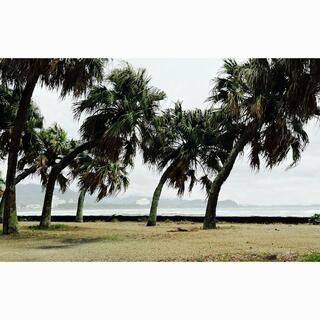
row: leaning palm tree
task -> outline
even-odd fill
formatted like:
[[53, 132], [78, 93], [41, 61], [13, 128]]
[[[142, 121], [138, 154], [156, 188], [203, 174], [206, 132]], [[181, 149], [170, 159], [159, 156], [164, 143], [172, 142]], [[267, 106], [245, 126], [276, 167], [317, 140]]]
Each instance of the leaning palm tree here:
[[150, 79], [144, 70], [134, 70], [129, 64], [124, 67], [112, 70], [106, 79], [104, 85], [98, 86], [93, 88], [85, 99], [75, 104], [74, 112], [77, 119], [82, 115], [87, 115], [80, 129], [82, 141], [78, 146], [71, 151], [52, 167], [48, 179], [40, 224], [42, 228], [46, 228], [50, 225], [51, 217], [52, 197], [49, 196], [55, 184], [58, 174], [72, 162], [80, 153], [90, 150], [95, 154], [99, 153], [113, 162], [119, 161], [125, 165], [132, 164], [137, 148], [142, 144], [142, 133], [149, 125], [160, 103], [165, 97], [164, 93], [150, 85]]
[[245, 146], [249, 147], [250, 164], [254, 168], [259, 169], [261, 156], [265, 159], [267, 166], [272, 167], [284, 160], [290, 150], [292, 150], [293, 164], [297, 163], [304, 148], [308, 141], [308, 137], [302, 126], [316, 113], [314, 90], [298, 91], [293, 100], [291, 94], [292, 90], [297, 91], [297, 86], [304, 87], [303, 79], [309, 83], [307, 74], [302, 75], [287, 68], [281, 59], [267, 60], [269, 59], [252, 59], [247, 62], [239, 65], [235, 60], [225, 60], [222, 75], [216, 78], [212, 94], [209, 99], [213, 104], [213, 108], [218, 109], [222, 120], [221, 130], [226, 132], [231, 129], [236, 133], [232, 142], [232, 147], [219, 172], [215, 177], [210, 186], [204, 222], [204, 229], [216, 228], [216, 208], [219, 194], [222, 186], [229, 176], [238, 156], [243, 150]]
[[178, 190], [178, 195], [183, 195], [185, 188], [185, 183], [190, 179], [189, 191], [190, 193], [197, 179], [195, 173], [199, 168], [205, 175], [212, 174], [220, 169], [220, 158], [224, 153], [212, 124], [212, 118], [215, 116], [213, 112], [209, 111], [194, 110], [190, 111], [183, 111], [181, 103], [177, 102], [174, 108], [168, 109], [155, 119], [153, 129], [148, 132], [145, 136], [143, 148], [144, 161], [156, 167], [162, 174], [155, 190], [153, 194], [147, 226], [152, 226], [156, 225], [157, 209], [163, 186], [167, 183]]
[[[80, 177], [86, 172], [88, 171], [93, 162], [93, 158], [91, 156], [88, 152], [84, 152], [80, 154], [79, 154], [75, 160], [70, 164], [70, 175], [72, 179], [73, 180], [74, 180]], [[84, 202], [85, 198], [88, 188], [87, 186], [80, 186], [79, 189], [79, 195], [77, 205], [76, 218], [76, 222], [83, 222], [83, 214]]]
[[73, 179], [79, 178], [79, 196], [77, 205], [76, 222], [83, 222], [83, 212], [85, 195], [88, 191], [91, 195], [98, 191], [97, 201], [101, 200], [105, 197], [117, 194], [122, 190], [126, 190], [129, 183], [128, 174], [126, 170], [126, 166], [118, 162], [113, 162], [105, 158], [90, 154], [85, 152], [75, 159], [75, 160], [71, 165], [71, 174]]
[[[39, 175], [43, 188], [45, 188], [48, 180], [48, 177], [51, 167], [72, 148], [75, 146], [76, 142], [68, 139], [67, 134], [59, 125], [55, 124], [53, 126], [41, 130], [35, 134], [33, 138], [29, 136], [29, 147], [24, 149], [17, 165], [18, 173], [14, 183], [17, 184], [28, 176], [31, 175]], [[62, 171], [57, 178], [57, 182], [60, 187], [60, 192], [65, 192], [70, 181]]]
[[[17, 177], [28, 172], [31, 174], [39, 174], [43, 186], [45, 186], [48, 176], [48, 172], [53, 165], [64, 155], [68, 152], [71, 146], [75, 145], [76, 142], [68, 139], [66, 131], [62, 129], [59, 125], [55, 124], [53, 126], [40, 130], [34, 138], [36, 142], [31, 144], [30, 148], [24, 150], [22, 155], [18, 162], [17, 168], [20, 173]], [[22, 180], [16, 178], [16, 184]]]
[[4, 86], [21, 89], [21, 97], [18, 103], [18, 108], [17, 112], [10, 136], [10, 141], [8, 157], [8, 165], [6, 177], [6, 197], [4, 214], [3, 229], [4, 234], [14, 233], [18, 232], [18, 226], [15, 201], [15, 180], [19, 149], [22, 133], [27, 121], [27, 117], [33, 93], [37, 84], [43, 85], [52, 90], [60, 88], [61, 98], [70, 93], [77, 97], [84, 93], [97, 81], [102, 80], [104, 63], [103, 59], [0, 59], [0, 83]]

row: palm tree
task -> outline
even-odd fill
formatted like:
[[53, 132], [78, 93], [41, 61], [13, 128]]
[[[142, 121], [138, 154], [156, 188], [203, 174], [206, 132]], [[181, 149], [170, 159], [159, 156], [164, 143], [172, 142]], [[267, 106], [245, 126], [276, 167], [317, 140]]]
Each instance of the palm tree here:
[[[77, 141], [68, 139], [67, 134], [59, 125], [55, 124], [52, 126], [40, 131], [39, 136], [41, 142], [41, 146], [39, 150], [35, 149], [19, 161], [18, 166], [24, 166], [28, 165], [32, 168], [36, 168], [36, 172], [40, 175], [42, 185], [46, 190], [51, 170], [57, 163], [73, 149], [77, 146]], [[70, 181], [62, 170], [58, 173], [55, 181], [60, 187], [61, 192], [65, 192]], [[49, 196], [53, 198], [54, 185]]]
[[[219, 193], [223, 184], [229, 176], [237, 157], [243, 150], [246, 145], [250, 148], [250, 165], [254, 168], [259, 169], [261, 156], [265, 159], [267, 166], [272, 167], [284, 160], [290, 150], [292, 150], [293, 164], [297, 163], [304, 148], [308, 141], [308, 137], [302, 126], [315, 114], [314, 99], [314, 91], [308, 96], [304, 93], [297, 94], [293, 102], [290, 91], [296, 86], [297, 75], [284, 65], [283, 61], [276, 59], [270, 61], [266, 59], [252, 59], [240, 66], [235, 60], [226, 60], [223, 69], [223, 73], [216, 80], [209, 100], [213, 102], [214, 109], [218, 105], [222, 120], [222, 130], [233, 128], [236, 133], [231, 150], [221, 169], [214, 179], [211, 184], [203, 227], [209, 229], [216, 227], [216, 209]], [[304, 77], [300, 75], [299, 83], [304, 87], [302, 81]]]
[[78, 120], [83, 113], [87, 115], [80, 129], [82, 142], [68, 154], [52, 167], [48, 178], [40, 225], [42, 228], [46, 228], [50, 225], [51, 217], [52, 198], [51, 195], [58, 174], [72, 162], [80, 153], [90, 150], [96, 154], [99, 153], [113, 162], [119, 161], [125, 165], [132, 164], [137, 148], [142, 142], [142, 133], [148, 126], [156, 111], [161, 100], [165, 99], [165, 94], [161, 91], [149, 85], [150, 79], [146, 74], [145, 70], [134, 70], [128, 63], [125, 67], [112, 70], [106, 79], [105, 84], [93, 88], [89, 93], [87, 98], [74, 105], [75, 116]]
[[[2, 87], [0, 90], [0, 101], [1, 99], [0, 108], [1, 119], [0, 128], [0, 136], [1, 148], [0, 152], [2, 157], [6, 156], [9, 150], [10, 134], [17, 110], [17, 101], [19, 101], [20, 95], [19, 90], [11, 90]], [[43, 125], [43, 117], [38, 107], [35, 103], [31, 102], [31, 106], [28, 112], [26, 126], [23, 131], [20, 145], [19, 156], [22, 157], [26, 154], [31, 152], [35, 148], [39, 147], [39, 131]], [[31, 168], [25, 168], [21, 167], [19, 173], [15, 179], [15, 184], [17, 184], [28, 176], [36, 171], [36, 167], [34, 164]], [[4, 208], [5, 194], [1, 197], [0, 206], [0, 218], [2, 222]]]
[[15, 180], [19, 149], [23, 130], [26, 124], [28, 112], [34, 90], [37, 84], [43, 85], [52, 90], [61, 88], [61, 98], [70, 93], [76, 97], [81, 95], [86, 92], [88, 88], [94, 84], [94, 82], [102, 79], [104, 63], [103, 59], [0, 59], [0, 75], [1, 85], [8, 86], [21, 89], [21, 97], [18, 104], [18, 108], [16, 116], [10, 136], [10, 141], [8, 159], [8, 165], [6, 179], [6, 196], [3, 226], [3, 234], [18, 233], [18, 227], [15, 200]]
[[[88, 152], [84, 152], [80, 154], [79, 154], [75, 160], [70, 164], [70, 174], [73, 180], [77, 179], [78, 178], [86, 172], [87, 172], [93, 161], [93, 159]], [[79, 189], [79, 195], [77, 205], [76, 218], [76, 222], [83, 222], [83, 214], [84, 202], [85, 198], [88, 188], [87, 186], [81, 186]]]
[[87, 151], [75, 159], [71, 166], [72, 168], [71, 174], [73, 179], [78, 178], [79, 180], [79, 187], [80, 191], [77, 205], [76, 222], [83, 222], [83, 211], [85, 195], [88, 191], [91, 195], [98, 190], [97, 201], [101, 201], [104, 197], [114, 195], [118, 193], [122, 190], [126, 190], [129, 183], [128, 174], [126, 170], [126, 166], [118, 162], [113, 162], [105, 158], [94, 155], [90, 155]]
[[218, 146], [218, 138], [212, 124], [213, 112], [209, 111], [194, 110], [190, 111], [183, 111], [181, 103], [177, 102], [174, 108], [168, 109], [155, 119], [154, 129], [149, 131], [145, 136], [143, 147], [144, 155], [144, 161], [156, 167], [162, 174], [159, 182], [154, 192], [147, 224], [147, 226], [155, 226], [156, 222], [158, 205], [163, 186], [167, 182], [173, 187], [178, 189], [178, 196], [184, 193], [186, 180], [190, 180], [189, 191], [190, 193], [196, 180], [195, 172], [200, 168], [204, 174], [214, 173], [218, 171], [220, 167], [220, 157], [223, 153], [221, 147]]

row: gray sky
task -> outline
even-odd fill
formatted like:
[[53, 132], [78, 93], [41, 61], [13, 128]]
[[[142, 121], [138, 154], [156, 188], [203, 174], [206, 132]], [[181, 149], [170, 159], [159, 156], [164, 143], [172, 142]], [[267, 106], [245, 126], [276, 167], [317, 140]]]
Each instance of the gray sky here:
[[[221, 191], [220, 200], [231, 199], [241, 204], [309, 204], [320, 203], [320, 193], [319, 189], [320, 179], [319, 161], [320, 157], [320, 132], [319, 123], [312, 122], [308, 125], [307, 130], [309, 134], [310, 143], [304, 153], [298, 166], [292, 169], [285, 170], [290, 163], [290, 159], [286, 162], [271, 171], [263, 168], [258, 172], [254, 172], [249, 167], [246, 154], [238, 159], [230, 176]], [[218, 59], [123, 59], [129, 62], [135, 67], [141, 67], [146, 68], [148, 73], [152, 78], [151, 84], [165, 91], [168, 97], [162, 105], [164, 107], [172, 106], [174, 101], [182, 99], [184, 108], [204, 108], [206, 99], [209, 93], [211, 79], [216, 75], [222, 64], [222, 60]], [[79, 123], [73, 120], [71, 108], [73, 102], [70, 98], [60, 101], [56, 92], [50, 92], [45, 89], [37, 88], [33, 98], [39, 106], [45, 118], [45, 125], [48, 126], [57, 121], [68, 132], [71, 137], [78, 137]], [[142, 165], [141, 157], [137, 156], [135, 168], [130, 175], [130, 185], [126, 194], [121, 196], [130, 195], [151, 196], [159, 178], [159, 174]], [[204, 193], [200, 188], [196, 187], [190, 196], [187, 192], [184, 199], [193, 199], [204, 198]], [[176, 191], [165, 186], [162, 197], [176, 197]], [[119, 64], [119, 61], [112, 61], [109, 66], [109, 69]]]

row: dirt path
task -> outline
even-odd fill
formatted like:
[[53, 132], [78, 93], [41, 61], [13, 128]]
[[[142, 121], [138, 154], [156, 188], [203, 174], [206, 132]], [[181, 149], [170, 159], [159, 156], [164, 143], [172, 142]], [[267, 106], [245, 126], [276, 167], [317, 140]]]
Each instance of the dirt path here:
[[320, 252], [320, 226], [273, 224], [265, 225], [259, 224], [220, 224], [218, 230], [201, 230], [201, 224], [193, 223], [178, 223], [168, 222], [162, 223], [155, 227], [145, 227], [144, 223], [132, 222], [100, 222], [79, 224], [67, 223], [60, 229], [49, 231], [34, 230], [30, 228], [35, 222], [24, 222], [20, 224], [21, 232], [19, 236], [0, 236], [0, 261], [296, 261], [302, 260], [305, 255], [312, 252]]

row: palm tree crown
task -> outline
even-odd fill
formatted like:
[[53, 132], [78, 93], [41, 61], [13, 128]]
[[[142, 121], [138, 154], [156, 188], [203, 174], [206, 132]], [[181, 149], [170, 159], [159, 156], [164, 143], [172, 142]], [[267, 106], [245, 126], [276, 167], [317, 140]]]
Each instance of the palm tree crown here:
[[79, 180], [79, 185], [80, 189], [88, 190], [92, 194], [98, 191], [97, 200], [99, 201], [103, 198], [109, 196], [114, 195], [123, 190], [126, 190], [129, 184], [128, 173], [124, 164], [117, 162], [113, 162], [106, 158], [85, 152], [83, 152], [74, 160], [70, 166], [71, 168], [71, 175], [73, 179], [78, 178]]
[[151, 122], [159, 106], [159, 104], [165, 97], [165, 93], [160, 90], [150, 86], [150, 79], [147, 75], [145, 69], [134, 70], [128, 63], [124, 68], [114, 69], [106, 79], [105, 85], [93, 88], [89, 93], [87, 98], [76, 104], [74, 110], [76, 118], [79, 118], [83, 113], [88, 115], [81, 127], [82, 139], [86, 141], [95, 140], [100, 140], [100, 152], [104, 152], [109, 158], [115, 161], [119, 159], [125, 163], [132, 163], [137, 148], [142, 142], [143, 133]]
[[179, 195], [183, 194], [185, 187], [185, 182], [190, 178], [189, 192], [195, 183], [195, 171], [199, 169], [205, 174], [211, 174], [219, 170], [220, 166], [228, 151], [228, 139], [222, 136], [217, 125], [217, 115], [213, 112], [209, 110], [203, 111], [199, 109], [187, 110], [182, 110], [182, 104], [178, 101], [173, 108], [167, 109], [154, 119], [154, 124], [145, 136], [144, 142], [142, 147], [144, 162], [156, 167], [161, 172], [168, 166], [172, 166], [169, 176], [169, 184], [176, 188]]
[[[31, 148], [25, 151], [18, 163], [18, 170], [21, 171], [34, 167], [34, 173], [38, 173], [41, 179], [42, 185], [45, 186], [47, 182], [50, 168], [74, 147], [77, 143], [76, 141], [68, 139], [66, 131], [62, 129], [59, 125], [55, 124], [53, 126], [41, 130], [37, 135], [37, 144], [33, 144]], [[60, 173], [57, 179], [60, 188], [64, 193], [68, 185], [68, 178], [62, 173]]]
[[220, 112], [225, 118], [224, 124], [228, 126], [228, 131], [232, 128], [241, 135], [246, 130], [251, 130], [248, 140], [250, 151], [250, 162], [253, 167], [260, 168], [260, 156], [265, 159], [267, 166], [273, 166], [285, 159], [291, 148], [294, 164], [300, 159], [300, 155], [308, 141], [307, 135], [303, 128], [303, 124], [310, 119], [310, 109], [314, 115], [315, 110], [314, 99], [303, 97], [295, 96], [295, 103], [290, 102], [295, 80], [294, 74], [290, 73], [281, 59], [251, 59], [247, 62], [240, 65], [234, 60], [226, 60], [224, 65], [222, 74], [216, 79], [209, 101], [213, 101], [213, 108], [219, 108]]
[[3, 84], [8, 85], [12, 85], [17, 88], [21, 88], [23, 86], [33, 77], [39, 77], [39, 82], [41, 86], [45, 86], [52, 90], [61, 89], [60, 94], [63, 97], [69, 94], [72, 94], [76, 97], [81, 95], [87, 91], [92, 86], [103, 79], [104, 70], [104, 66], [108, 59], [70, 59], [54, 58], [52, 59], [0, 59], [0, 77]]

